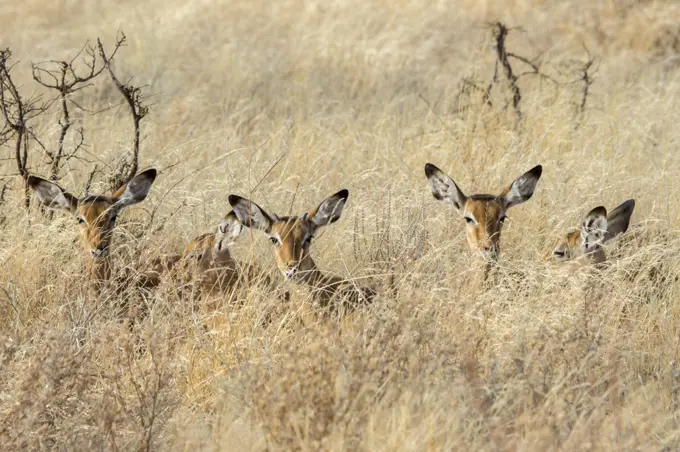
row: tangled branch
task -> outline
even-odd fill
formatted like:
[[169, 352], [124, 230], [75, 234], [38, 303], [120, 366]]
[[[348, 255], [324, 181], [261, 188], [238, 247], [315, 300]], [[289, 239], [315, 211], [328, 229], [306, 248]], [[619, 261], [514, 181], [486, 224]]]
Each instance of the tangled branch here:
[[14, 158], [19, 174], [24, 180], [25, 205], [28, 209], [30, 201], [27, 182], [29, 174], [28, 167], [29, 139], [34, 136], [27, 125], [31, 120], [43, 113], [49, 108], [49, 103], [44, 103], [39, 96], [24, 98], [20, 95], [18, 88], [12, 78], [11, 72], [14, 66], [10, 62], [12, 55], [10, 49], [0, 50], [0, 110], [5, 121], [0, 136], [0, 145], [14, 139]]
[[[104, 71], [123, 43], [118, 40], [108, 60], [104, 60], [100, 58], [94, 46], [86, 42], [79, 52], [69, 61], [62, 61], [52, 60], [32, 65], [32, 74], [35, 81], [46, 88], [58, 91], [58, 100], [61, 107], [61, 116], [59, 120], [60, 130], [57, 149], [55, 153], [45, 149], [50, 165], [51, 178], [56, 181], [61, 167], [62, 159], [66, 161], [76, 156], [79, 150], [84, 147], [84, 136], [82, 127], [78, 129], [79, 138], [72, 151], [67, 153], [64, 145], [66, 136], [73, 123], [69, 109], [69, 104], [82, 109], [71, 97], [73, 93], [89, 87], [94, 79]], [[79, 60], [87, 69], [81, 74], [76, 67]]]
[[[148, 107], [144, 103], [145, 100], [140, 87], [135, 86], [131, 83], [122, 83], [116, 75], [111, 67], [110, 62], [113, 55], [107, 57], [102, 44], [100, 40], [98, 40], [99, 53], [114, 84], [125, 100], [129, 107], [134, 126], [133, 152], [130, 162], [123, 160], [116, 173], [111, 176], [111, 185], [114, 189], [131, 180], [138, 170], [140, 135], [140, 122], [148, 113]], [[117, 39], [117, 47], [124, 45], [126, 41], [125, 35], [121, 33]]]

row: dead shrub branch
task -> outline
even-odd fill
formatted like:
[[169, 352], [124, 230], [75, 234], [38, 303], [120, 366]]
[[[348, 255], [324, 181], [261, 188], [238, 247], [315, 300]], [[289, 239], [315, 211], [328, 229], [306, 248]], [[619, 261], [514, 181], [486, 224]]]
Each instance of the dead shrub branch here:
[[[72, 150], [65, 151], [65, 141], [67, 134], [73, 123], [72, 117], [69, 107], [71, 105], [80, 110], [86, 110], [71, 97], [74, 93], [92, 86], [92, 81], [104, 71], [124, 42], [117, 40], [108, 60], [102, 59], [95, 47], [87, 42], [73, 58], [67, 61], [61, 61], [53, 60], [32, 64], [32, 78], [43, 87], [58, 92], [57, 100], [61, 108], [59, 121], [60, 130], [56, 152], [45, 149], [50, 167], [50, 178], [58, 181], [63, 159], [64, 164], [77, 155], [78, 151], [83, 148], [85, 139], [82, 126], [77, 129], [78, 136]], [[79, 64], [85, 67], [84, 71], [78, 71]]]
[[[126, 83], [122, 83], [116, 75], [111, 67], [110, 62], [114, 55], [107, 56], [107, 55], [101, 42], [98, 38], [98, 43], [99, 55], [104, 62], [113, 83], [128, 104], [133, 121], [134, 129], [134, 133], [132, 155], [129, 161], [124, 159], [119, 166], [116, 172], [111, 176], [110, 185], [114, 189], [129, 181], [136, 173], [138, 169], [140, 138], [140, 124], [142, 119], [147, 115], [149, 110], [147, 105], [145, 105], [145, 97], [142, 92], [142, 87], [135, 86], [130, 82]], [[117, 39], [115, 50], [126, 44], [126, 36], [121, 32]]]

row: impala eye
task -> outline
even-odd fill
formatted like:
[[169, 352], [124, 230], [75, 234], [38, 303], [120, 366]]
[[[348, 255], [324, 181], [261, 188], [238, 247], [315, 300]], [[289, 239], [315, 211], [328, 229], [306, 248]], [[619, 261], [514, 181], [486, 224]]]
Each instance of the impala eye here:
[[554, 254], [554, 256], [560, 259], [564, 258], [566, 253], [562, 250], [555, 250], [553, 254]]
[[501, 224], [505, 224], [504, 223], [507, 217], [504, 215], [502, 215], [499, 220], [500, 225]]
[[468, 216], [464, 217], [466, 222], [471, 225], [472, 225], [476, 224], [475, 220], [470, 217], [466, 217]]
[[269, 239], [273, 244], [278, 245], [280, 244], [279, 239], [276, 237], [273, 236], [269, 237]]
[[78, 217], [77, 220], [79, 225], [85, 225], [86, 223], [86, 222], [82, 217]]

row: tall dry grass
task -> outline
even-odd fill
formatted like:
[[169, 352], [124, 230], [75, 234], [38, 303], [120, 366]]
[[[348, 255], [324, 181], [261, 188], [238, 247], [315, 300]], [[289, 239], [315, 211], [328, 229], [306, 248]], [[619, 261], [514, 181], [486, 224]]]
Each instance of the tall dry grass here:
[[[194, 235], [211, 230], [229, 209], [227, 194], [241, 194], [280, 214], [302, 213], [342, 187], [351, 194], [343, 218], [318, 237], [312, 252], [322, 269], [388, 287], [373, 305], [331, 320], [317, 315], [303, 289], [286, 305], [259, 283], [205, 309], [193, 297], [180, 297], [170, 281], [154, 291], [93, 297], [83, 289], [83, 258], [73, 217], [24, 211], [18, 179], [1, 207], [0, 266], [0, 441], [5, 449], [207, 450], [322, 449], [345, 450], [673, 450], [680, 447], [679, 204], [680, 33], [677, 3], [668, 1], [551, 2], [520, 0], [511, 2], [215, 1], [92, 2], [27, 0], [0, 4], [1, 47], [11, 47], [21, 63], [14, 69], [25, 93], [35, 91], [28, 62], [72, 56], [87, 38], [111, 40], [121, 28], [131, 40], [117, 59], [116, 70], [148, 86], [154, 106], [143, 126], [141, 166], [161, 171], [148, 200], [124, 214], [116, 231], [114, 259], [118, 269], [137, 268], [162, 253], [179, 252]], [[465, 192], [496, 192], [536, 163], [545, 166], [535, 196], [512, 211], [504, 229], [502, 262], [492, 285], [481, 283], [476, 259], [466, 249], [462, 219], [430, 195], [422, 169], [429, 160], [451, 174]], [[633, 239], [619, 243], [611, 266], [601, 270], [552, 264], [542, 259], [557, 238], [596, 205], [614, 206], [631, 197], [638, 202], [632, 222], [641, 224]], [[560, 83], [529, 75], [520, 78], [522, 122], [518, 125], [503, 76], [492, 86], [490, 107], [470, 82], [486, 88], [493, 75], [495, 58], [491, 23], [500, 20], [512, 27], [506, 46], [511, 52], [531, 58], [540, 55], [541, 71]], [[91, 159], [108, 169], [130, 148], [132, 125], [122, 106], [82, 117]], [[254, 262], [286, 286], [274, 268], [273, 249], [261, 234], [242, 234], [233, 254], [242, 262]], [[107, 80], [103, 79], [77, 99], [92, 110], [120, 102]], [[579, 112], [583, 86], [579, 69], [588, 58], [584, 45], [597, 62], [584, 113]], [[147, 315], [129, 326], [119, 320], [122, 298], [146, 305]], [[87, 176], [90, 166], [75, 161], [61, 183], [76, 192]], [[35, 125], [35, 131], [52, 147], [59, 129], [54, 115]], [[36, 153], [31, 168], [38, 175], [46, 168]], [[3, 175], [16, 172], [11, 162], [1, 161]], [[513, 60], [517, 74], [530, 69]], [[105, 185], [100, 177], [91, 191]]]

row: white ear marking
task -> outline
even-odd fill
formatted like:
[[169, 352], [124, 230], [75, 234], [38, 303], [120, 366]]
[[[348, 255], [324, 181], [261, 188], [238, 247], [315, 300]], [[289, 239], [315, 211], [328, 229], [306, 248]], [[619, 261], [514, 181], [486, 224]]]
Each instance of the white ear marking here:
[[78, 204], [77, 198], [71, 194], [61, 189], [56, 183], [34, 176], [30, 176], [28, 179], [28, 184], [34, 191], [39, 201], [46, 206], [50, 208], [67, 210], [71, 212], [74, 212]]
[[325, 226], [334, 222], [340, 218], [349, 194], [348, 190], [344, 189], [325, 199], [311, 214], [305, 213], [302, 217], [302, 221], [311, 221], [314, 226], [317, 227]]
[[453, 179], [434, 165], [430, 163], [425, 165], [425, 172], [433, 197], [438, 200], [452, 204], [458, 211], [462, 210], [467, 198], [454, 181]]
[[522, 203], [530, 199], [534, 192], [542, 173], [542, 165], [537, 165], [537, 166], [528, 171], [515, 180], [505, 191], [502, 195], [506, 209]]

